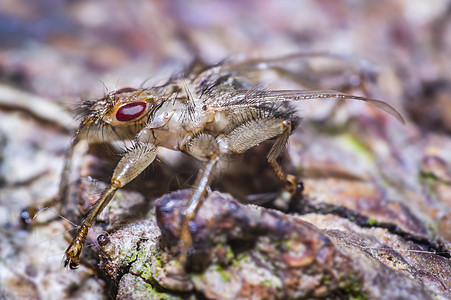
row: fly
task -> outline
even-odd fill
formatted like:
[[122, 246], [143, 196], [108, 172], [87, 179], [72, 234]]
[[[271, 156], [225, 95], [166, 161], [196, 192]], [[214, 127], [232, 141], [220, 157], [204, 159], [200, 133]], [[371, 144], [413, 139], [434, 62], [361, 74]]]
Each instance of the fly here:
[[[68, 187], [68, 178], [73, 150], [77, 143], [88, 138], [90, 143], [132, 140], [133, 146], [128, 149], [115, 168], [110, 184], [102, 193], [98, 201], [83, 222], [65, 253], [65, 265], [73, 269], [78, 267], [82, 250], [88, 231], [98, 216], [113, 198], [117, 190], [123, 187], [146, 169], [155, 160], [158, 146], [184, 152], [204, 163], [195, 180], [190, 199], [185, 208], [180, 236], [180, 243], [182, 258], [192, 245], [192, 240], [187, 226], [195, 216], [201, 205], [218, 162], [227, 155], [240, 154], [269, 139], [276, 139], [267, 156], [268, 161], [288, 192], [293, 195], [299, 192], [300, 186], [296, 177], [283, 171], [277, 160], [284, 149], [290, 135], [298, 125], [300, 120], [290, 102], [315, 99], [358, 100], [368, 102], [389, 113], [403, 123], [402, 117], [393, 107], [382, 101], [347, 94], [330, 90], [262, 90], [244, 75], [249, 68], [257, 71], [263, 65], [271, 69], [270, 60], [227, 63], [211, 66], [203, 66], [195, 65], [187, 76], [181, 76], [170, 79], [166, 84], [151, 88], [125, 88], [111, 92], [102, 99], [81, 103], [83, 117], [67, 152], [59, 191], [52, 203], [63, 200], [67, 195]], [[32, 208], [22, 216], [26, 219], [35, 213]]]

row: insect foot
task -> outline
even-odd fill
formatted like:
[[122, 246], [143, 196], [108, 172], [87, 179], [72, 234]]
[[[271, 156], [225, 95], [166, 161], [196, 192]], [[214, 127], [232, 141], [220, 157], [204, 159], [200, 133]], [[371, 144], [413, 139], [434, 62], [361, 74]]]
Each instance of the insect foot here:
[[303, 186], [302, 182], [299, 182], [295, 176], [289, 174], [286, 179], [285, 182], [285, 186], [287, 191], [293, 196], [297, 196], [302, 195], [303, 190]]
[[83, 222], [65, 253], [66, 258], [65, 261], [65, 267], [68, 266], [72, 269], [77, 269], [80, 262], [80, 255], [82, 250], [83, 244], [87, 237], [89, 228], [91, 227], [95, 220], [98, 215], [103, 209], [110, 201], [113, 197], [117, 190], [120, 186], [120, 182], [115, 178], [113, 178], [111, 185], [106, 188], [103, 192], [100, 198], [95, 205], [86, 218]]
[[45, 209], [53, 206], [59, 202], [59, 197], [55, 197], [51, 199], [44, 203], [40, 203], [28, 206], [22, 209], [20, 216], [20, 219], [24, 227], [28, 228], [29, 227], [35, 224], [37, 225], [35, 219], [35, 218], [39, 212], [43, 211]]
[[80, 256], [82, 249], [83, 244], [86, 238], [88, 231], [88, 226], [84, 225], [82, 225], [78, 232], [65, 252], [66, 259], [65, 260], [64, 265], [65, 267], [69, 266], [69, 268], [73, 270], [78, 268], [78, 267], [80, 263]]

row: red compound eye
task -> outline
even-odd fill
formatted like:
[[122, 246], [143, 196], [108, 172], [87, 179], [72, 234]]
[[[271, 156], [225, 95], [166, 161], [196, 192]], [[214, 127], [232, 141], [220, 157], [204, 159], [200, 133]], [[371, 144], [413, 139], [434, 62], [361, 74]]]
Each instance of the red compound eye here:
[[136, 103], [132, 103], [126, 104], [119, 108], [117, 112], [116, 113], [116, 119], [119, 121], [129, 121], [134, 119], [138, 117], [145, 111], [146, 107], [146, 103], [144, 102], [134, 102]]

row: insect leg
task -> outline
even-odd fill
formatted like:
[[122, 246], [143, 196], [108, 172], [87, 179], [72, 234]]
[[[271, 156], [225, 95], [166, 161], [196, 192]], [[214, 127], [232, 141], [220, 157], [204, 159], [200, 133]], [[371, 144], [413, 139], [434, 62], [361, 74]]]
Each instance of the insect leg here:
[[92, 226], [97, 217], [109, 203], [117, 190], [125, 185], [136, 177], [153, 162], [156, 156], [156, 148], [153, 144], [143, 143], [137, 143], [119, 162], [115, 169], [111, 180], [111, 184], [103, 191], [100, 198], [83, 222], [65, 253], [66, 257], [65, 266], [69, 265], [70, 269], [75, 269], [78, 267], [80, 259], [79, 260], [83, 245], [88, 233], [88, 229]]
[[181, 254], [179, 259], [183, 262], [186, 261], [186, 255], [188, 250], [192, 245], [192, 238], [189, 229], [189, 222], [194, 219], [203, 201], [206, 192], [214, 172], [215, 167], [219, 160], [219, 145], [214, 137], [206, 133], [202, 133], [190, 140], [185, 147], [186, 152], [200, 160], [206, 161], [198, 175], [189, 201], [182, 214], [183, 219], [180, 234], [180, 242]]
[[216, 156], [206, 163], [203, 167], [198, 176], [190, 199], [187, 205], [182, 214], [183, 218], [182, 225], [180, 233], [180, 242], [181, 254], [180, 259], [183, 263], [186, 259], [186, 254], [189, 249], [192, 245], [192, 239], [191, 235], [189, 231], [189, 222], [194, 219], [203, 201], [204, 197], [212, 177], [215, 167], [220, 157]]
[[72, 164], [72, 160], [73, 152], [75, 147], [78, 143], [79, 139], [76, 134], [72, 139], [69, 147], [66, 151], [64, 157], [64, 164], [60, 182], [59, 187], [58, 193], [54, 197], [43, 203], [39, 203], [31, 205], [23, 209], [21, 213], [21, 217], [23, 224], [30, 225], [33, 221], [37, 213], [46, 207], [50, 207], [58, 204], [63, 207], [67, 199], [68, 193], [69, 181], [70, 169]]
[[294, 196], [298, 191], [300, 184], [298, 184], [295, 176], [288, 174], [286, 175], [276, 160], [283, 150], [284, 149], [292, 129], [292, 123], [290, 119], [274, 118], [276, 119], [259, 119], [245, 123], [235, 129], [227, 135], [228, 145], [228, 150], [233, 153], [241, 153], [255, 146], [264, 141], [274, 137], [278, 137], [277, 138], [267, 157], [269, 162], [275, 171], [280, 180], [284, 182], [287, 190]]
[[267, 156], [268, 163], [270, 163], [279, 179], [284, 182], [286, 190], [293, 196], [298, 192], [299, 185], [297, 179], [294, 175], [288, 174], [285, 173], [277, 161], [277, 159], [281, 153], [284, 149], [290, 135], [292, 126], [290, 120], [286, 120], [282, 122], [283, 131], [277, 138], [270, 151]]

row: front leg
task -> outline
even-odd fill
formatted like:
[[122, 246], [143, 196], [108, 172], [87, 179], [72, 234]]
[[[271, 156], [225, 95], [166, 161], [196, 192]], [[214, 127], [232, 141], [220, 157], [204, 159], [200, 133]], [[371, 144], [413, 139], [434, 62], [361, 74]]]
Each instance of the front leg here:
[[38, 212], [46, 208], [59, 204], [59, 209], [65, 206], [67, 198], [69, 185], [69, 179], [70, 171], [74, 149], [80, 140], [79, 139], [77, 133], [72, 139], [69, 147], [66, 151], [64, 155], [64, 163], [58, 192], [56, 196], [43, 203], [33, 204], [23, 209], [21, 213], [21, 219], [24, 225], [31, 225]]
[[70, 269], [76, 269], [79, 264], [81, 251], [89, 229], [92, 225], [98, 216], [109, 203], [117, 190], [122, 187], [135, 178], [154, 161], [156, 154], [156, 149], [155, 145], [148, 143], [137, 143], [119, 162], [115, 169], [111, 180], [111, 184], [103, 191], [100, 198], [83, 222], [65, 253], [66, 257], [65, 266], [69, 265]]

